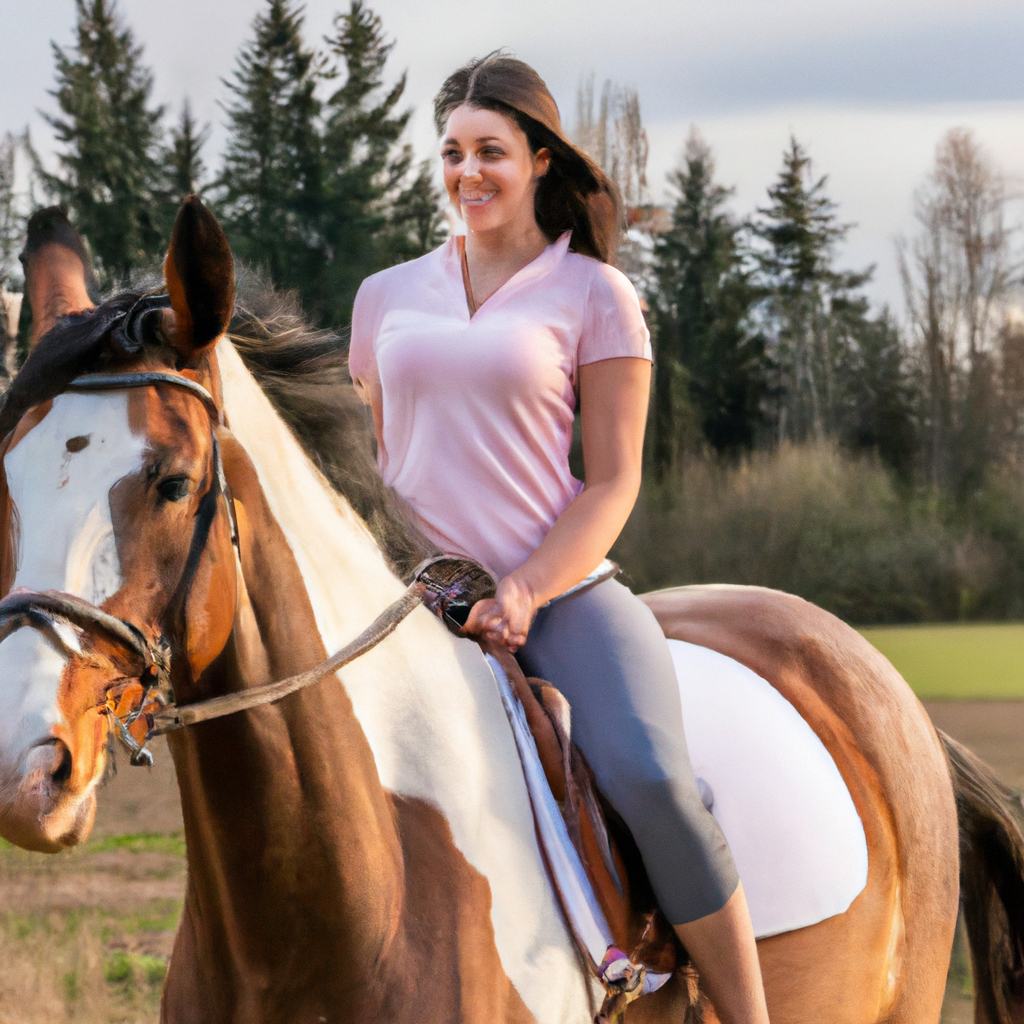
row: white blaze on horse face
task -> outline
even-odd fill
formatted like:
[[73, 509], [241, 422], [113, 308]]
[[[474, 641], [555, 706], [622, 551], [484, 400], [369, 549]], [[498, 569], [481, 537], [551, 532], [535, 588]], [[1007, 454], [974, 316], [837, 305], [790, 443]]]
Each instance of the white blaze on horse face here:
[[[39, 590], [53, 589], [68, 592], [99, 606], [123, 585], [108, 495], [113, 485], [142, 466], [146, 438], [133, 434], [129, 424], [127, 392], [96, 394], [66, 393], [55, 398], [49, 413], [9, 451], [3, 462], [18, 527], [17, 568], [13, 586]], [[10, 765], [19, 763], [29, 747], [50, 734], [50, 727], [60, 719], [56, 693], [66, 663], [37, 631], [23, 627], [0, 644], [0, 759]]]

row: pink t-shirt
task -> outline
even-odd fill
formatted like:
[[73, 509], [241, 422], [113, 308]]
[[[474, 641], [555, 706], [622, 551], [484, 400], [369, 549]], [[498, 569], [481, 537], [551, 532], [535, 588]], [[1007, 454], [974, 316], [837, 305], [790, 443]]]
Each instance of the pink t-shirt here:
[[614, 357], [652, 358], [649, 337], [634, 287], [621, 272], [597, 260], [568, 251], [568, 231], [488, 298], [470, 318], [455, 238], [427, 255], [368, 277], [361, 285], [354, 304], [349, 365], [353, 378], [381, 382], [384, 440], [377, 456], [382, 477], [418, 514], [424, 532], [444, 551], [469, 556], [503, 577], [529, 557], [583, 485], [570, 472], [568, 461], [576, 403], [575, 390], [578, 366]]

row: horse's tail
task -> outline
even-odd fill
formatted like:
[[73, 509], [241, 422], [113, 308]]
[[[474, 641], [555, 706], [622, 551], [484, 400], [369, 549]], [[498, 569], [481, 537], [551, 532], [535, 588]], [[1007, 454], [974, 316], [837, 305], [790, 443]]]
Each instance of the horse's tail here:
[[976, 1024], [1020, 1024], [1024, 1019], [1024, 807], [1018, 797], [1000, 781], [992, 769], [967, 749], [940, 731], [954, 786], [959, 821], [961, 899], [970, 947], [974, 985]]

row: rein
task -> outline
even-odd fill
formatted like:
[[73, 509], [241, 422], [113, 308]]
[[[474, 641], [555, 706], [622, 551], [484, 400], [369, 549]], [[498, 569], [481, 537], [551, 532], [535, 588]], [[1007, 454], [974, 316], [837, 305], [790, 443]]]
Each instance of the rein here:
[[372, 649], [393, 632], [412, 610], [425, 601], [425, 587], [418, 581], [414, 581], [400, 598], [387, 607], [367, 628], [343, 648], [311, 669], [284, 679], [183, 706], [170, 705], [152, 713], [153, 726], [146, 738], [161, 735], [196, 723], [218, 718], [277, 701], [324, 678]]
[[[429, 602], [428, 586], [417, 579], [357, 637], [331, 657], [305, 672], [248, 689], [181, 706], [174, 703], [167, 644], [150, 641], [130, 622], [112, 616], [84, 600], [62, 592], [17, 590], [0, 601], [0, 642], [23, 625], [39, 629], [67, 656], [73, 655], [54, 628], [53, 618], [66, 621], [86, 631], [94, 628], [116, 641], [142, 661], [144, 666], [138, 678], [144, 690], [134, 710], [122, 719], [110, 699], [99, 705], [112, 720], [119, 739], [129, 752], [132, 765], [153, 765], [152, 754], [146, 746], [153, 737], [273, 702], [317, 682], [374, 648], [391, 633], [418, 605]], [[130, 726], [145, 715], [148, 731], [140, 744], [130, 732]]]

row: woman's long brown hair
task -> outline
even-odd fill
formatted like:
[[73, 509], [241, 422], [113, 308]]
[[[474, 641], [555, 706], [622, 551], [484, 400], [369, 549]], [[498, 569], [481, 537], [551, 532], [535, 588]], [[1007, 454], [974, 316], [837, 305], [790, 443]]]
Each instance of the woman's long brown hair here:
[[501, 113], [523, 131], [533, 154], [545, 147], [552, 153], [549, 169], [538, 183], [535, 198], [535, 217], [540, 228], [552, 242], [568, 229], [572, 231], [571, 250], [607, 262], [612, 262], [621, 227], [621, 206], [617, 189], [600, 167], [565, 137], [555, 101], [538, 73], [525, 63], [498, 51], [461, 67], [446, 80], [435, 99], [434, 110], [437, 133], [442, 134], [453, 110], [464, 104]]

